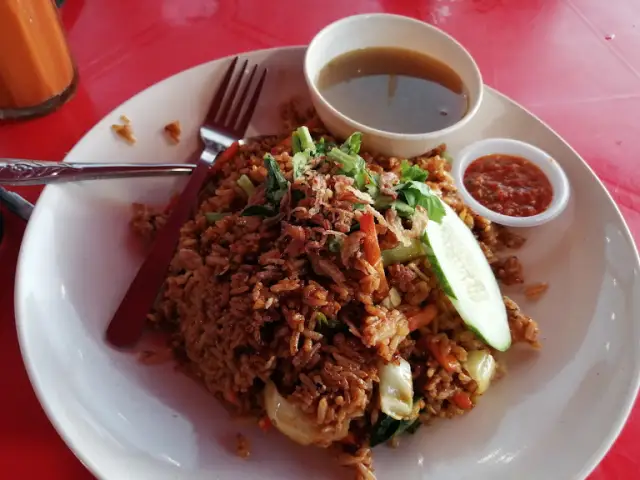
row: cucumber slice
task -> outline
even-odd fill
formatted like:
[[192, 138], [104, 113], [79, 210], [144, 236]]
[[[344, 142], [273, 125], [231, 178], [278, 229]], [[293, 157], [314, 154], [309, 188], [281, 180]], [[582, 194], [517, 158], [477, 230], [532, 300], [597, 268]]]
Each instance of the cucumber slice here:
[[511, 336], [502, 295], [493, 272], [472, 232], [446, 203], [442, 202], [446, 212], [440, 224], [429, 220], [426, 230], [426, 239], [429, 245], [430, 253], [429, 258], [445, 292], [467, 326], [481, 337], [487, 344], [500, 351], [505, 351], [511, 346]]

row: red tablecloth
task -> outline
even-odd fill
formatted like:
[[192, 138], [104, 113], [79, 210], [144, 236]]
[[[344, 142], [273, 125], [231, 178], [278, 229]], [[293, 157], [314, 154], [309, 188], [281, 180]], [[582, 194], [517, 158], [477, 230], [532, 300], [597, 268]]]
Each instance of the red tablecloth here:
[[[640, 238], [640, 161], [635, 159], [640, 147], [640, 2], [630, 0], [248, 0], [67, 0], [61, 12], [82, 79], [76, 97], [57, 113], [41, 119], [0, 128], [0, 156], [58, 160], [106, 113], [140, 90], [172, 74], [205, 61], [243, 51], [308, 42], [321, 27], [338, 18], [357, 13], [386, 11], [415, 17], [443, 28], [464, 44], [477, 59], [487, 83], [515, 99], [545, 120], [572, 144], [600, 176], [620, 206], [636, 238]], [[0, 355], [3, 371], [0, 404], [0, 478], [88, 479], [92, 478], [63, 443], [45, 417], [33, 393], [22, 364], [14, 328], [13, 287], [16, 259], [24, 227], [20, 221], [7, 215], [5, 240], [0, 247]], [[592, 480], [640, 479], [640, 410], [637, 406], [619, 440], [592, 476]], [[40, 189], [18, 190], [34, 202]]]

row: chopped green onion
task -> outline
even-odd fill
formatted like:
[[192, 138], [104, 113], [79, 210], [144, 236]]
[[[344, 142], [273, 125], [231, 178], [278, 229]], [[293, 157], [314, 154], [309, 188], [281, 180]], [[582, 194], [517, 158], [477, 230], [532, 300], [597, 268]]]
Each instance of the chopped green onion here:
[[356, 155], [360, 152], [362, 134], [359, 132], [355, 132], [350, 136], [349, 136], [345, 142], [341, 145], [340, 150], [351, 155]]
[[293, 179], [295, 180], [303, 176], [305, 170], [308, 164], [309, 159], [305, 152], [299, 152], [294, 155], [292, 160], [293, 170]]
[[300, 151], [308, 151], [311, 153], [315, 153], [315, 149], [316, 147], [312, 137], [309, 130], [307, 126], [302, 126], [297, 129], [295, 133], [299, 141]]
[[363, 158], [355, 154], [349, 154], [338, 148], [334, 148], [328, 153], [327, 157], [341, 166], [340, 174], [341, 173], [355, 179], [356, 185], [361, 191], [367, 184], [367, 180], [372, 181], [372, 177], [366, 169], [366, 163]]
[[211, 212], [207, 212], [204, 214], [208, 223], [212, 224], [216, 222], [229, 215], [231, 214], [229, 213]]
[[315, 144], [316, 150], [316, 155], [326, 155], [326, 153], [336, 146], [335, 144], [331, 142], [327, 143], [324, 138], [322, 138]]
[[392, 249], [384, 250], [381, 252], [384, 266], [387, 266], [395, 264], [405, 263], [418, 258], [426, 256], [426, 250], [424, 244], [418, 239], [412, 239], [410, 245], [400, 245]]
[[303, 150], [300, 140], [300, 138], [296, 131], [295, 130], [292, 134], [292, 152], [295, 154], [302, 152]]
[[289, 183], [284, 176], [276, 160], [271, 154], [267, 153], [264, 157], [264, 162], [268, 172], [267, 179], [267, 183], [265, 193], [268, 201], [272, 203], [278, 204], [288, 189]]
[[339, 164], [344, 173], [350, 173], [358, 169], [359, 157], [351, 155], [339, 149], [334, 147], [328, 154], [327, 156], [334, 161]]
[[238, 186], [244, 191], [249, 198], [255, 193], [255, 187], [247, 175], [243, 174], [244, 175], [241, 175], [237, 181]]

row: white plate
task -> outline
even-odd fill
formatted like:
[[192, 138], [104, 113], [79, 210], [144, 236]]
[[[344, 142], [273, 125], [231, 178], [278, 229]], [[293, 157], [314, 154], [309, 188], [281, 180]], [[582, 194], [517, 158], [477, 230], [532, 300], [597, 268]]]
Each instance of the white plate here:
[[[335, 467], [327, 451], [298, 447], [273, 431], [265, 435], [255, 427], [230, 421], [215, 399], [167, 365], [151, 367], [138, 364], [135, 357], [112, 350], [103, 342], [104, 329], [142, 259], [127, 229], [132, 201], [166, 202], [176, 184], [170, 179], [134, 179], [48, 187], [40, 198], [25, 234], [17, 272], [16, 313], [22, 353], [35, 391], [52, 422], [71, 448], [97, 477], [116, 480], [304, 478], [310, 480], [352, 474]], [[375, 448], [375, 466], [379, 479], [583, 479], [604, 455], [619, 432], [633, 404], [639, 383], [640, 295], [638, 255], [628, 229], [610, 196], [581, 158], [551, 130], [525, 110], [488, 88], [480, 112], [464, 130], [448, 140], [453, 152], [472, 141], [488, 137], [513, 137], [538, 145], [563, 165], [573, 188], [572, 202], [560, 218], [532, 232], [522, 256], [529, 281], [548, 281], [552, 288], [538, 304], [523, 304], [527, 312], [540, 321], [543, 345], [540, 355], [516, 349], [508, 354], [509, 375], [493, 387], [469, 415], [435, 424], [402, 441], [400, 450]], [[210, 95], [227, 64], [223, 59], [188, 70], [152, 86], [113, 111], [89, 132], [68, 155], [67, 161], [180, 162], [194, 147], [197, 128], [204, 115]], [[271, 74], [252, 128], [259, 133], [273, 133], [280, 103], [293, 94], [306, 94], [302, 71], [303, 47], [251, 52], [247, 59], [269, 65]], [[130, 117], [139, 142], [133, 148], [117, 140], [109, 129], [122, 113]], [[161, 134], [163, 125], [177, 118], [182, 122], [186, 139], [178, 146], [169, 146]], [[252, 438], [252, 457], [246, 461], [234, 456], [234, 435], [240, 431]]]

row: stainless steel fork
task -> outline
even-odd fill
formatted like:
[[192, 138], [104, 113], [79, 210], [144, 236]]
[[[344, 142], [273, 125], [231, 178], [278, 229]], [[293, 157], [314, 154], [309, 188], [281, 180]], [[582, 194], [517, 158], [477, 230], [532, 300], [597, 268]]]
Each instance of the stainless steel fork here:
[[159, 231], [148, 255], [144, 261], [111, 321], [106, 332], [106, 338], [112, 345], [122, 348], [134, 345], [140, 338], [143, 332], [147, 316], [161, 288], [178, 241], [181, 227], [189, 218], [197, 201], [198, 196], [212, 164], [223, 152], [245, 136], [247, 128], [255, 109], [266, 78], [267, 70], [263, 69], [256, 84], [254, 81], [258, 71], [258, 66], [253, 67], [247, 77], [247, 60], [243, 63], [238, 73], [234, 76], [238, 62], [238, 56], [232, 60], [215, 95], [200, 131], [203, 149], [185, 188], [178, 199], [163, 228]]

